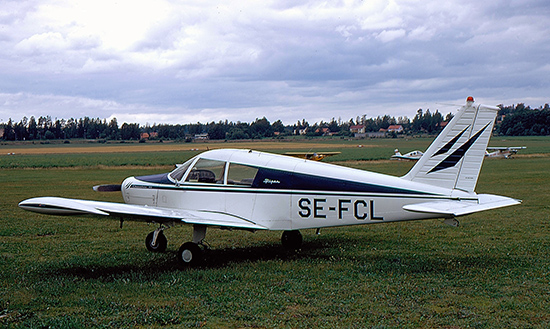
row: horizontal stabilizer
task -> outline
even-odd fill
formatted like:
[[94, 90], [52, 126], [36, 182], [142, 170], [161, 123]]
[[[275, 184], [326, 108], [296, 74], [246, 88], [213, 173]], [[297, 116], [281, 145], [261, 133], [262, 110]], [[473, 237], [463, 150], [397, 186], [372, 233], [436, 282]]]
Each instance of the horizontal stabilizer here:
[[226, 227], [258, 230], [266, 228], [247, 219], [232, 215], [227, 213], [196, 210], [175, 209], [149, 206], [97, 201], [74, 199], [55, 197], [38, 197], [25, 200], [19, 203], [19, 207], [25, 210], [53, 215], [88, 215], [111, 216], [117, 219], [121, 218], [127, 218], [131, 220], [138, 221], [161, 223], [176, 223], [205, 225]]
[[434, 214], [438, 214], [444, 216], [461, 216], [470, 214], [481, 211], [520, 204], [522, 201], [515, 199], [501, 196], [486, 194], [480, 194], [477, 201], [475, 200], [458, 200], [438, 201], [414, 204], [403, 206], [403, 209], [409, 211]]

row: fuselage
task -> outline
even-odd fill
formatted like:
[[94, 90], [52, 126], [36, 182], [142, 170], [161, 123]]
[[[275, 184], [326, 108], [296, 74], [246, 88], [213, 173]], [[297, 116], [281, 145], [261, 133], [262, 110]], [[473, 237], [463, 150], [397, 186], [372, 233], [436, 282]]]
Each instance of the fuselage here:
[[181, 165], [171, 173], [127, 178], [121, 186], [125, 203], [167, 208], [186, 209], [225, 213], [258, 223], [272, 230], [290, 230], [420, 219], [438, 217], [402, 210], [403, 205], [430, 201], [463, 198], [475, 199], [475, 194], [467, 193], [414, 182], [397, 177], [345, 167], [256, 151], [224, 149], [205, 152]]
[[418, 150], [407, 153], [403, 155], [396, 149], [395, 154], [391, 156], [391, 159], [406, 160], [411, 160], [415, 161], [420, 159], [420, 158], [423, 154], [424, 153]]

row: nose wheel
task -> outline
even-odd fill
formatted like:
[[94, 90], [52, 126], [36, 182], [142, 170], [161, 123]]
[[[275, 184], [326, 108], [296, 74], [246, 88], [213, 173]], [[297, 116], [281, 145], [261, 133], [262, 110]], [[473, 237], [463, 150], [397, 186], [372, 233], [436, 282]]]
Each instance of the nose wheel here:
[[163, 233], [162, 229], [158, 229], [148, 234], [145, 241], [147, 249], [152, 252], [162, 252], [166, 251], [167, 245], [167, 239]]

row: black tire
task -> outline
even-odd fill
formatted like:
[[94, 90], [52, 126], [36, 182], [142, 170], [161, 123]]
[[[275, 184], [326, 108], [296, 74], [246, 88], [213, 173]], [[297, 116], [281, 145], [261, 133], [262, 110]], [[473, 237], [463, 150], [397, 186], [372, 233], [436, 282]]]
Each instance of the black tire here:
[[153, 240], [154, 232], [149, 233], [147, 236], [145, 241], [147, 249], [152, 252], [165, 252], [167, 248], [167, 239], [163, 233], [163, 231], [159, 232], [157, 237], [156, 244], [154, 245], [152, 244]]
[[292, 230], [294, 231], [284, 231], [281, 237], [281, 241], [282, 245], [285, 249], [291, 250], [295, 250], [300, 248], [302, 244], [302, 237], [301, 233], [297, 230]]
[[198, 244], [191, 242], [187, 242], [182, 245], [179, 249], [178, 254], [178, 263], [182, 266], [187, 267], [191, 267], [200, 265], [203, 261], [203, 251]]

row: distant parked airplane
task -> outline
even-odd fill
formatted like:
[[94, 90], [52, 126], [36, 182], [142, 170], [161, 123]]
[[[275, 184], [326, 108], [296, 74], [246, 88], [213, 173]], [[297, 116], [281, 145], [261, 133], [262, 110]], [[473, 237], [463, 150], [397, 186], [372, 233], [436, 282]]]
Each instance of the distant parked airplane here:
[[420, 158], [423, 154], [424, 153], [418, 150], [417, 150], [409, 152], [403, 155], [400, 153], [398, 149], [395, 149], [395, 154], [391, 156], [392, 161], [393, 160], [409, 160], [416, 161], [420, 159]]
[[487, 150], [485, 156], [488, 157], [497, 157], [495, 158], [503, 157], [507, 159], [511, 158], [513, 154], [514, 156], [519, 150], [527, 148], [525, 147], [487, 147]]

